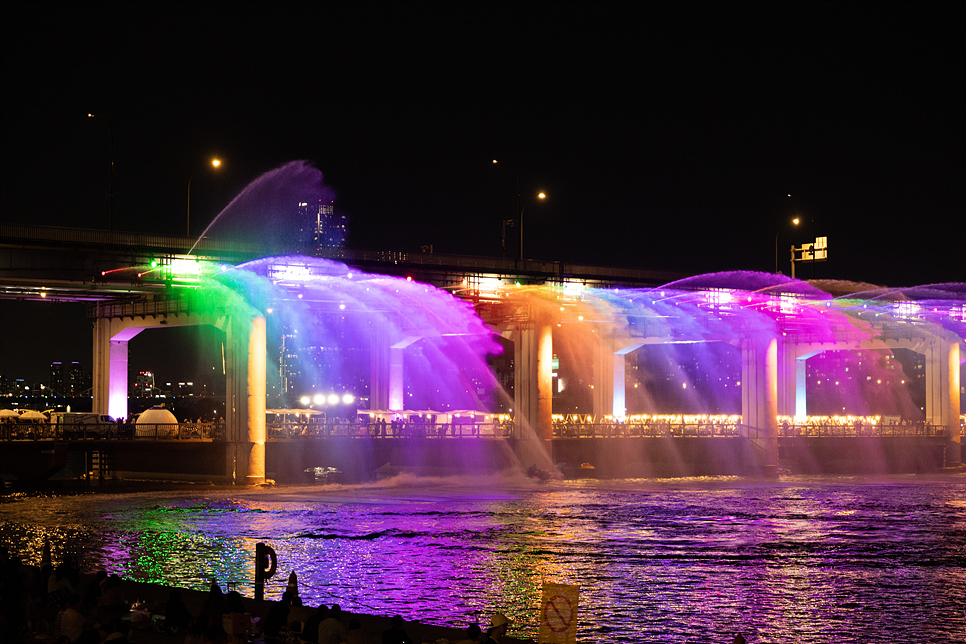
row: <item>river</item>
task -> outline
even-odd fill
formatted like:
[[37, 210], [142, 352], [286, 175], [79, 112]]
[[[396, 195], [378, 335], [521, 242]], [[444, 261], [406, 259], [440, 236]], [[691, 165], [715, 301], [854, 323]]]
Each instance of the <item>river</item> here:
[[730, 477], [652, 480], [534, 482], [526, 478], [476, 477], [436, 479], [400, 478], [366, 485], [246, 489], [216, 488], [128, 493], [10, 493], [0, 496], [0, 543], [19, 552], [25, 563], [39, 564], [44, 537], [49, 537], [56, 557], [64, 551], [77, 555], [86, 572], [103, 568], [134, 580], [203, 589], [214, 579], [252, 596], [254, 546], [263, 540], [278, 552], [279, 572], [267, 585], [266, 597], [278, 597], [291, 570], [297, 571], [302, 599], [308, 604], [339, 602], [344, 609], [462, 627], [499, 609], [513, 620], [511, 634], [536, 638], [543, 580], [579, 585], [578, 642], [728, 642], [740, 630], [750, 642], [861, 643], [908, 641], [944, 643], [963, 640], [966, 621], [966, 474], [877, 477], [786, 477], [772, 482]]

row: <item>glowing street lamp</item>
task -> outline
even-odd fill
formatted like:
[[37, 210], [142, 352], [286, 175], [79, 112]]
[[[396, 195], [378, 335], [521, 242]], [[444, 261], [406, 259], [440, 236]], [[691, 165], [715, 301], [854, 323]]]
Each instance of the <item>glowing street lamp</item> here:
[[[513, 168], [517, 182], [517, 209], [520, 233], [520, 254], [519, 259], [523, 261], [524, 257], [523, 251], [524, 249], [523, 240], [523, 213], [526, 205], [522, 203], [522, 196], [520, 180], [520, 176], [516, 166], [511, 163], [510, 166]], [[512, 225], [512, 220], [504, 220], [503, 239], [505, 253], [505, 230], [508, 225]], [[543, 191], [536, 195], [538, 199], [543, 200], [547, 197]], [[491, 163], [496, 164], [500, 161], [493, 159]]]
[[[187, 209], [186, 232], [186, 236], [190, 237], [190, 189], [193, 176], [190, 176], [187, 185]], [[222, 163], [220, 159], [213, 158], [211, 162], [211, 166], [216, 169], [220, 167]]]
[[[778, 266], [778, 238], [781, 231], [776, 232], [775, 243], [775, 273], [777, 274], [779, 273]], [[799, 218], [795, 218], [790, 221], [794, 226], [798, 226], [800, 222]]]

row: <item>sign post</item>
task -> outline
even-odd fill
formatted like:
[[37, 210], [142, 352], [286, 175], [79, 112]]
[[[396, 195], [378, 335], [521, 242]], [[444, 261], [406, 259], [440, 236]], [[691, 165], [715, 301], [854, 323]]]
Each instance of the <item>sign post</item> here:
[[[828, 257], [828, 250], [827, 237], [817, 237], [814, 243], [804, 244], [800, 247], [791, 246], [791, 277], [795, 279], [795, 264], [798, 262], [807, 262], [811, 263], [827, 261]], [[800, 255], [795, 254], [800, 252]]]
[[255, 565], [255, 577], [254, 592], [256, 601], [262, 601], [264, 598], [264, 581], [275, 574], [277, 567], [277, 557], [273, 548], [260, 542], [256, 544]]
[[543, 644], [574, 644], [576, 640], [576, 629], [579, 594], [579, 586], [550, 583], [544, 583], [540, 614], [540, 626], [538, 643]]

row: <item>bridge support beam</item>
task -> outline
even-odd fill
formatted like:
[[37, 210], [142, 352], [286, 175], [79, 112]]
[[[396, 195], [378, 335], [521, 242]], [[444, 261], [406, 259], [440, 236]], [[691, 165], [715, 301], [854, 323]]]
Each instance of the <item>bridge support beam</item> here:
[[256, 315], [251, 317], [237, 316], [228, 321], [226, 332], [226, 438], [231, 445], [229, 461], [231, 479], [236, 483], [255, 485], [265, 483], [265, 438], [266, 350], [266, 325], [264, 316]]
[[[626, 417], [626, 356], [642, 347], [645, 343], [633, 341], [628, 338], [608, 338], [602, 337], [600, 341], [600, 349], [595, 364], [594, 380], [595, 384], [594, 405], [593, 413], [599, 417], [603, 415], [611, 414], [616, 417]], [[597, 391], [597, 381], [602, 383], [601, 392]]]
[[[602, 334], [598, 334], [593, 363], [593, 383], [592, 410], [598, 421], [607, 416], [618, 413], [616, 409], [618, 398], [620, 398], [621, 415], [623, 415], [624, 399], [624, 356], [615, 356], [612, 339]], [[616, 383], [620, 378], [620, 384]]]
[[940, 336], [926, 343], [925, 352], [926, 388], [926, 419], [933, 424], [947, 427], [946, 466], [957, 466], [961, 464], [961, 437], [959, 433], [960, 403], [960, 347], [956, 339]]
[[530, 325], [523, 325], [504, 335], [514, 342], [514, 412], [518, 428], [522, 428], [521, 420], [532, 429], [536, 438], [548, 441], [552, 439], [552, 359], [553, 355], [552, 326], [544, 322]]
[[388, 337], [382, 332], [374, 330], [370, 338], [370, 409], [389, 410], [389, 391], [390, 353]]
[[750, 439], [760, 448], [762, 463], [766, 473], [776, 473], [778, 465], [777, 424], [778, 394], [778, 365], [779, 339], [772, 335], [753, 335], [742, 340], [741, 344], [742, 364], [742, 423], [751, 429]]
[[108, 414], [117, 419], [128, 417], [128, 350], [129, 341], [143, 330], [146, 326], [131, 326], [132, 321], [116, 318], [102, 318], [95, 320], [93, 332], [93, 412], [99, 414]]
[[797, 415], [798, 391], [797, 392], [798, 361], [795, 354], [795, 345], [791, 343], [782, 343], [778, 356], [778, 415], [789, 416]]

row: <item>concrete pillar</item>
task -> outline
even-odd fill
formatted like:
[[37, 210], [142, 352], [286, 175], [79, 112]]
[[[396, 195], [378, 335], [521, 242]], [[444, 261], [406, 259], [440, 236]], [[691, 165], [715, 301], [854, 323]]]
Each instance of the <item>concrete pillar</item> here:
[[226, 437], [230, 444], [229, 473], [234, 482], [245, 484], [259, 484], [265, 481], [264, 445], [265, 441], [266, 343], [265, 318], [257, 315], [250, 317], [243, 315], [234, 315], [226, 325]]
[[543, 439], [548, 441], [552, 439], [552, 362], [553, 356], [552, 325], [546, 324], [538, 327], [537, 368], [538, 394], [536, 433]]
[[405, 409], [404, 392], [404, 355], [405, 349], [394, 346], [390, 348], [389, 365], [388, 409], [394, 411], [401, 411]]
[[421, 336], [409, 336], [389, 347], [388, 395], [388, 409], [394, 411], [401, 411], [405, 409], [404, 366], [405, 350], [414, 343], [421, 339]]
[[[624, 384], [624, 361], [623, 356], [615, 357], [612, 339], [598, 334], [593, 364], [593, 382], [592, 411], [598, 421], [607, 415], [616, 414], [615, 408], [618, 395], [621, 400], [621, 410], [623, 410]], [[617, 384], [619, 370], [620, 384]]]
[[612, 395], [611, 414], [616, 417], [626, 417], [626, 354], [622, 354], [612, 353], [613, 364]]
[[374, 331], [370, 338], [370, 388], [369, 392], [370, 402], [370, 409], [377, 410], [389, 410], [389, 393], [390, 353], [388, 337], [381, 331]]
[[947, 427], [946, 466], [957, 466], [961, 464], [961, 437], [959, 433], [960, 401], [960, 348], [956, 338], [941, 336], [928, 342], [925, 347], [926, 393], [926, 418], [930, 423]]
[[795, 417], [805, 418], [807, 414], [806, 382], [807, 376], [807, 358], [801, 357], [795, 360]]
[[126, 418], [128, 414], [128, 350], [129, 342], [125, 340], [111, 340], [109, 345], [110, 357], [110, 372], [109, 393], [108, 414], [115, 418]]
[[[609, 414], [620, 417], [626, 416], [626, 356], [644, 345], [640, 342], [633, 342], [628, 339], [613, 339], [610, 343], [610, 349], [613, 363], [612, 368], [613, 374]], [[595, 414], [599, 412], [595, 408]]]
[[[138, 322], [116, 318], [101, 318], [95, 320], [93, 350], [93, 412], [100, 414], [108, 414], [115, 418], [128, 418], [128, 342], [146, 327], [155, 323], [154, 317], [147, 321]], [[138, 327], [133, 324], [145, 324]]]
[[797, 363], [794, 344], [783, 342], [778, 357], [778, 414], [785, 416], [797, 415]]
[[522, 427], [521, 421], [529, 425], [538, 438], [548, 440], [552, 439], [552, 327], [548, 324], [523, 324], [512, 332], [514, 344], [514, 397], [515, 417], [518, 422], [518, 427]]
[[265, 451], [266, 429], [265, 424], [266, 390], [266, 319], [262, 316], [256, 316], [250, 322], [247, 357], [247, 442], [251, 445], [248, 457], [248, 470], [245, 484], [252, 485], [265, 483]]
[[110, 377], [110, 319], [99, 318], [94, 321], [93, 334], [92, 405], [93, 412], [99, 414], [108, 414], [109, 405]]
[[777, 428], [778, 384], [778, 338], [773, 335], [755, 335], [741, 340], [742, 362], [742, 423], [749, 427], [750, 438], [760, 449], [763, 467], [769, 472], [777, 471], [778, 463]]

